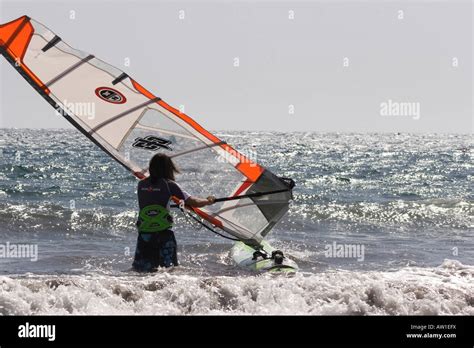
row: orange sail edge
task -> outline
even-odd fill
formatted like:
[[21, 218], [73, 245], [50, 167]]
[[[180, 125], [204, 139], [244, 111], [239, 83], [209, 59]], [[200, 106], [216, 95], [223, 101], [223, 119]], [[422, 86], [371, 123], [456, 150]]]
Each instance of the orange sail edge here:
[[[212, 224], [217, 227], [222, 228], [223, 226], [222, 222], [210, 215], [206, 213], [200, 209], [199, 208], [191, 207], [192, 210], [199, 216]], [[174, 203], [179, 205], [180, 203], [180, 199], [174, 196], [171, 197], [171, 198], [174, 202]]]
[[43, 82], [24, 64], [23, 59], [32, 37], [34, 33], [34, 29], [30, 22], [30, 17], [25, 15], [1, 25], [0, 26], [0, 45], [3, 52], [9, 55], [14, 62], [16, 68], [22, 69], [24, 73], [28, 75], [46, 94], [50, 94], [50, 90], [44, 86]]
[[220, 221], [198, 208], [192, 208], [194, 212], [204, 219], [211, 223], [215, 226], [220, 227], [218, 228], [223, 228], [223, 225], [221, 221]]
[[0, 24], [0, 39], [3, 43], [1, 44], [3, 44], [12, 36], [14, 32], [24, 20], [29, 20], [29, 16], [23, 15], [23, 16], [3, 24]]
[[133, 174], [135, 177], [141, 180], [146, 178], [146, 176], [141, 172], [134, 171]]
[[27, 16], [23, 16], [4, 24], [0, 25], [0, 40], [1, 44], [4, 48], [9, 50], [15, 57], [23, 57], [26, 50], [28, 46], [29, 42], [34, 30], [30, 22], [30, 18]]

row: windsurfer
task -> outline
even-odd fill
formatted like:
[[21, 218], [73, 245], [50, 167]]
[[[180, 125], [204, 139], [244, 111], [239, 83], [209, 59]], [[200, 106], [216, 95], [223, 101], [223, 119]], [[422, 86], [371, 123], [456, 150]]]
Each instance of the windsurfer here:
[[214, 203], [216, 197], [210, 196], [204, 199], [191, 196], [175, 182], [175, 173], [180, 173], [169, 156], [160, 153], [153, 156], [149, 165], [149, 177], [140, 181], [137, 190], [140, 213], [137, 223], [139, 233], [133, 265], [134, 270], [142, 272], [149, 272], [161, 267], [177, 266], [177, 243], [172, 229], [173, 219], [169, 212], [170, 202], [173, 196], [184, 202], [189, 207], [203, 207]]

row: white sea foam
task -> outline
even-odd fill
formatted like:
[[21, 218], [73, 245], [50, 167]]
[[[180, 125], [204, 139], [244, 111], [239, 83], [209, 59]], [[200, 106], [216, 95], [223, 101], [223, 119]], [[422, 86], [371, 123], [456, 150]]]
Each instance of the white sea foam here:
[[42, 276], [0, 277], [0, 315], [91, 314], [167, 315], [230, 314], [291, 314], [314, 315], [438, 315], [443, 314], [474, 315], [474, 267], [465, 265], [453, 260], [445, 260], [441, 267], [431, 268], [408, 267], [392, 272], [331, 271], [317, 274], [301, 274], [291, 277], [265, 275], [230, 277], [226, 276], [202, 277], [180, 272], [161, 272], [148, 276], [118, 276], [93, 274], [78, 276]]

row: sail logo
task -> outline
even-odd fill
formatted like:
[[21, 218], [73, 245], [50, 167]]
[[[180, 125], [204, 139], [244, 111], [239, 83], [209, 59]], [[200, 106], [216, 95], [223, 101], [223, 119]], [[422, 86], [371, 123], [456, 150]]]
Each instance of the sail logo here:
[[95, 90], [95, 94], [101, 99], [110, 103], [117, 104], [122, 104], [126, 102], [127, 100], [125, 96], [123, 94], [116, 90], [112, 88], [108, 87], [100, 87]]
[[172, 151], [172, 148], [168, 145], [171, 145], [171, 141], [161, 138], [154, 136], [147, 136], [143, 138], [136, 138], [132, 146], [138, 148], [143, 148], [143, 149], [155, 151], [161, 148], [168, 149], [166, 150]]

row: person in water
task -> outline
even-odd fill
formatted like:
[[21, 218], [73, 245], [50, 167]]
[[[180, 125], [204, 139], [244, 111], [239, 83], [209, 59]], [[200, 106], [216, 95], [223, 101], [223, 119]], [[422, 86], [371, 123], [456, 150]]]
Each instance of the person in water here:
[[157, 154], [152, 157], [149, 166], [149, 177], [140, 181], [137, 190], [139, 207], [140, 211], [137, 223], [138, 233], [137, 245], [133, 265], [133, 269], [140, 272], [147, 272], [154, 271], [159, 267], [178, 266], [177, 253], [177, 243], [172, 229], [173, 221], [169, 211], [172, 195], [191, 207], [203, 207], [214, 203], [216, 197], [210, 196], [206, 199], [192, 197], [175, 182], [175, 173], [180, 173], [170, 157], [164, 154]]

